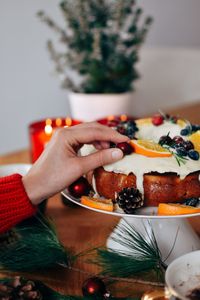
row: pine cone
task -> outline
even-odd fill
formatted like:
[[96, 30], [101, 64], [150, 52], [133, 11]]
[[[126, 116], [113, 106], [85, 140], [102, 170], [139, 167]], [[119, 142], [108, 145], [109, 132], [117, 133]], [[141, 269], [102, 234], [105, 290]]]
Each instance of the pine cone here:
[[42, 300], [42, 296], [40, 292], [36, 287], [34, 282], [29, 280], [29, 281], [16, 276], [12, 281], [8, 281], [0, 284], [0, 300], [29, 300], [27, 299], [34, 300]]
[[132, 188], [125, 188], [117, 194], [117, 196], [116, 200], [119, 206], [125, 213], [130, 214], [134, 213], [136, 211], [134, 210], [143, 206], [144, 202], [142, 195], [139, 191], [138, 189]]
[[12, 245], [10, 244], [14, 244], [19, 238], [19, 236], [17, 232], [13, 229], [12, 229], [8, 231], [7, 232], [0, 235], [0, 249], [2, 250], [4, 247], [6, 251], [7, 246], [8, 247]]

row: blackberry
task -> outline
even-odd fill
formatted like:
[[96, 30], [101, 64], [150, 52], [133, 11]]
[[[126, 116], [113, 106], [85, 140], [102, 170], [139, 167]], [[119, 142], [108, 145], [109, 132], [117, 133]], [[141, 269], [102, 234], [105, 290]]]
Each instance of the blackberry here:
[[195, 198], [194, 197], [186, 199], [183, 203], [185, 205], [196, 207], [200, 205], [200, 199], [199, 198]]
[[187, 152], [185, 148], [184, 147], [180, 147], [176, 149], [176, 153], [180, 156], [187, 156]]
[[162, 147], [164, 145], [171, 146], [173, 143], [173, 141], [169, 135], [164, 135], [166, 136], [161, 136], [159, 140], [159, 143]]
[[143, 206], [144, 202], [142, 195], [139, 191], [138, 189], [132, 187], [130, 188], [125, 188], [120, 191], [117, 195], [116, 201], [121, 209], [127, 214], [131, 214], [135, 212], [135, 209], [139, 208]]
[[137, 126], [135, 122], [136, 121], [130, 120], [129, 121], [121, 122], [118, 124], [117, 129], [118, 132], [127, 136], [131, 139], [133, 139], [135, 136], [135, 134], [138, 130]]

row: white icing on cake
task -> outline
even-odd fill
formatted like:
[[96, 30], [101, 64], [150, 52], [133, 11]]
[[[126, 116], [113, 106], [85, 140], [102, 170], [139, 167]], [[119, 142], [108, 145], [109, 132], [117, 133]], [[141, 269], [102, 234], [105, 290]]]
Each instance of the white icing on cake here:
[[[126, 174], [134, 173], [136, 177], [137, 188], [143, 193], [143, 175], [147, 173], [156, 172], [163, 174], [169, 172], [176, 173], [182, 180], [189, 174], [200, 170], [200, 159], [197, 161], [191, 159], [187, 157], [186, 163], [179, 166], [174, 156], [160, 158], [162, 157], [147, 157], [133, 152], [132, 154], [124, 156], [121, 160], [109, 165], [104, 166], [104, 170], [111, 172]], [[170, 137], [174, 138], [172, 137], [179, 135], [182, 128], [179, 125], [170, 123], [165, 121], [161, 126], [155, 126], [150, 124], [138, 126], [139, 130], [137, 133], [137, 137], [141, 139], [145, 139], [152, 140], [158, 142], [160, 137], [169, 133]], [[84, 156], [96, 151], [94, 147], [90, 145], [85, 145], [81, 150], [81, 155]], [[199, 178], [200, 181], [200, 175]]]
[[158, 126], [155, 126], [152, 124], [137, 125], [137, 126], [139, 130], [136, 134], [136, 136], [138, 139], [142, 139], [153, 140], [154, 142], [158, 142], [160, 137], [169, 133], [170, 137], [173, 137], [179, 135], [180, 137], [180, 130], [182, 129], [178, 124], [174, 124], [170, 122], [165, 121], [162, 125]]

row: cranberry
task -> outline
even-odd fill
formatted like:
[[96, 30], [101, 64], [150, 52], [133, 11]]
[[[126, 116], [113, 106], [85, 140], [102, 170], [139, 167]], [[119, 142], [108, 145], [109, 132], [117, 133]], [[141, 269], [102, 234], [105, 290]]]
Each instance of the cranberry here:
[[118, 127], [116, 126], [120, 123], [119, 122], [118, 120], [109, 120], [107, 124], [108, 127]]
[[194, 146], [192, 142], [190, 141], [185, 141], [184, 144], [184, 148], [188, 151], [194, 149]]
[[155, 115], [152, 119], [152, 121], [153, 125], [157, 126], [162, 125], [164, 121], [164, 117], [161, 115]]
[[125, 154], [123, 155], [128, 155], [132, 153], [133, 152], [133, 148], [132, 147], [129, 143], [123, 142], [121, 143], [119, 143], [115, 146], [118, 148]]
[[177, 144], [181, 143], [185, 140], [180, 136], [175, 136], [173, 139], [173, 141]]
[[84, 195], [89, 195], [90, 192], [92, 188], [91, 187], [86, 178], [82, 177], [81, 177], [73, 183], [68, 187], [68, 189], [71, 195], [77, 198], [79, 198]]
[[100, 278], [96, 277], [92, 277], [88, 279], [83, 283], [82, 292], [84, 297], [95, 299], [103, 299], [108, 298], [104, 296], [107, 292], [106, 287], [104, 283]]

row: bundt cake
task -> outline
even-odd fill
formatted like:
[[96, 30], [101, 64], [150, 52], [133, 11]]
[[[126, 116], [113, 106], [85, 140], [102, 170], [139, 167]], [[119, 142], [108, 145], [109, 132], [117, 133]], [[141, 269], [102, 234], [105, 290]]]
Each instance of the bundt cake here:
[[[126, 155], [126, 145], [111, 145], [111, 147], [120, 147], [125, 154], [122, 160], [102, 167], [94, 170], [92, 183], [95, 191], [100, 196], [116, 201], [120, 192], [129, 188], [133, 188], [139, 190], [143, 198], [144, 206], [157, 206], [161, 203], [181, 203], [186, 199], [200, 197], [200, 161], [199, 157], [200, 147], [200, 126], [196, 125], [191, 125], [188, 121], [182, 120], [164, 114], [160, 114], [149, 118], [125, 121], [120, 121], [112, 127], [130, 138], [130, 143], [133, 153]], [[82, 155], [87, 155], [95, 150], [93, 146], [85, 146], [82, 149]]]

